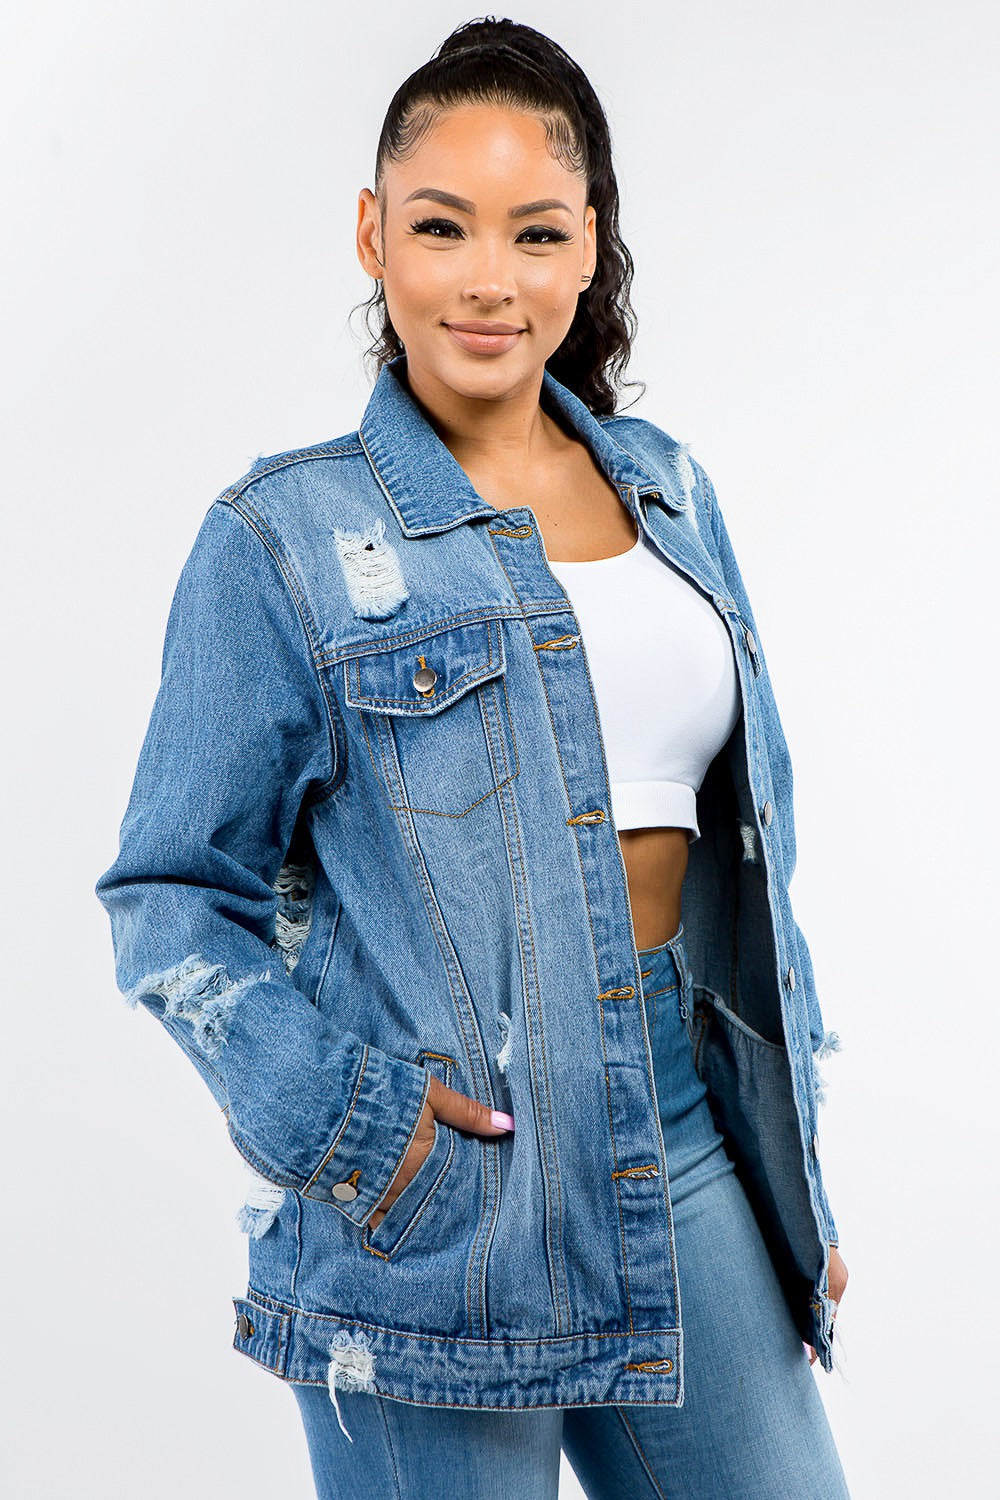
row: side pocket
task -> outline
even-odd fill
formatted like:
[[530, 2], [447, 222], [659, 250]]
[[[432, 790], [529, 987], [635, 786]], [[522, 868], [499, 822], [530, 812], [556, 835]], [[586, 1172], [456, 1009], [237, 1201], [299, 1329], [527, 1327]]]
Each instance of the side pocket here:
[[[373, 1230], [367, 1220], [362, 1231], [362, 1244], [364, 1248], [386, 1260], [394, 1258], [426, 1219], [436, 1193], [442, 1184], [455, 1155], [456, 1143], [454, 1130], [443, 1121], [434, 1120], [434, 1140], [428, 1155]], [[415, 1060], [431, 1071], [449, 1086], [454, 1063], [452, 1058], [423, 1049]]]
[[763, 1037], [732, 1011], [720, 996], [697, 984], [693, 989], [695, 1069], [705, 1085], [711, 1111], [757, 1219], [776, 1270], [804, 1338], [808, 1334], [809, 1301], [824, 1250], [812, 1209], [786, 1047]]

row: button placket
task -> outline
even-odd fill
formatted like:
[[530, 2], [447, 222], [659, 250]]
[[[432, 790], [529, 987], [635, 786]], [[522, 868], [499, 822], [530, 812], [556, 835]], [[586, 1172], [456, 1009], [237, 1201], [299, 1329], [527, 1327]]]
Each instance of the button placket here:
[[[670, 1254], [665, 1271], [663, 1249], [672, 1246], [672, 1216], [665, 1170], [665, 1151], [652, 1081], [652, 1060], [645, 1005], [632, 1003], [640, 992], [623, 975], [637, 973], [633, 934], [621, 919], [628, 906], [627, 882], [618, 837], [606, 803], [608, 792], [585, 646], [570, 599], [547, 565], [543, 541], [528, 508], [508, 515], [489, 532], [501, 565], [528, 618], [556, 741], [562, 774], [568, 801], [567, 828], [573, 830], [590, 917], [598, 990], [593, 1042], [603, 1063], [613, 1140], [609, 1161], [614, 1195], [608, 1210], [614, 1212], [629, 1319], [638, 1326], [651, 1310], [660, 1322], [678, 1317], [679, 1292]], [[552, 1263], [553, 1297], [559, 1309], [556, 1331], [570, 1327], [570, 1298], [562, 1261]], [[528, 1028], [539, 1037], [538, 1058], [544, 1060], [545, 997], [526, 986]], [[542, 1118], [538, 1129], [543, 1151], [550, 1153], [553, 1180], [563, 1168], [550, 1144], [555, 1136]], [[573, 650], [544, 649], [548, 642], [571, 637], [577, 642]], [[638, 504], [623, 490], [622, 501], [635, 518], [640, 518]], [[539, 1099], [547, 1099], [541, 1076], [536, 1084]], [[564, 1209], [553, 1199], [553, 1224]]]

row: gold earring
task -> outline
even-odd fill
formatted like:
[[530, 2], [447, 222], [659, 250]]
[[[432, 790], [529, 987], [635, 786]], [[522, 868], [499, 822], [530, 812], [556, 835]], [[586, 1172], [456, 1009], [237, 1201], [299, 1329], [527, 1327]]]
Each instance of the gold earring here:
[[592, 279], [592, 274], [590, 275], [584, 275], [581, 279], [585, 282], [589, 283]]

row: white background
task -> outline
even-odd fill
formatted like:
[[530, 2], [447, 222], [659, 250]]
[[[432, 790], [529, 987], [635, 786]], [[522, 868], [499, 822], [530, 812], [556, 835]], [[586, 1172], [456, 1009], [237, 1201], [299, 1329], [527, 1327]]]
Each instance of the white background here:
[[[500, 10], [552, 34], [589, 72], [611, 119], [640, 327], [630, 374], [649, 383], [636, 411], [688, 443], [714, 480], [759, 623], [794, 763], [799, 862], [791, 893], [813, 957], [824, 1017], [844, 1046], [822, 1065], [821, 1155], [851, 1280], [840, 1312], [844, 1373], [814, 1368], [856, 1500], [999, 1492], [995, 1406], [996, 1079], [996, 678], [997, 14], [987, 3], [565, 3]], [[207, 505], [260, 454], [333, 438], [356, 428], [368, 397], [360, 304], [373, 289], [355, 257], [356, 207], [391, 93], [472, 10], [449, 4], [35, 2], [7, 10], [0, 95], [3, 128], [5, 801], [7, 1138], [3, 1312], [7, 1493], [25, 1497], [312, 1496], [306, 1449], [291, 1391], [232, 1350], [232, 1294], [244, 1290], [246, 1242], [234, 1223], [244, 1179], [214, 1101], [178, 1048], [144, 1012], [128, 1012], [115, 989], [108, 922], [91, 888], [117, 852], [117, 831], [155, 690], [169, 597]], [[581, 1494], [564, 1460], [563, 1495]]]

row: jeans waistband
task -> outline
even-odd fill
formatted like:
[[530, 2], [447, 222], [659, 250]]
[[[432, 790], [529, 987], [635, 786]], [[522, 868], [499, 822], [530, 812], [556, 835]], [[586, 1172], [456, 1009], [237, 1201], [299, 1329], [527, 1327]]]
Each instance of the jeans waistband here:
[[690, 985], [690, 974], [683, 936], [684, 930], [682, 922], [676, 933], [664, 943], [637, 950], [644, 995], [676, 989], [686, 991]]
[[666, 949], [670, 950], [675, 959], [683, 952], [683, 940], [684, 926], [682, 921], [676, 933], [664, 943], [637, 950], [639, 958], [650, 958]]

